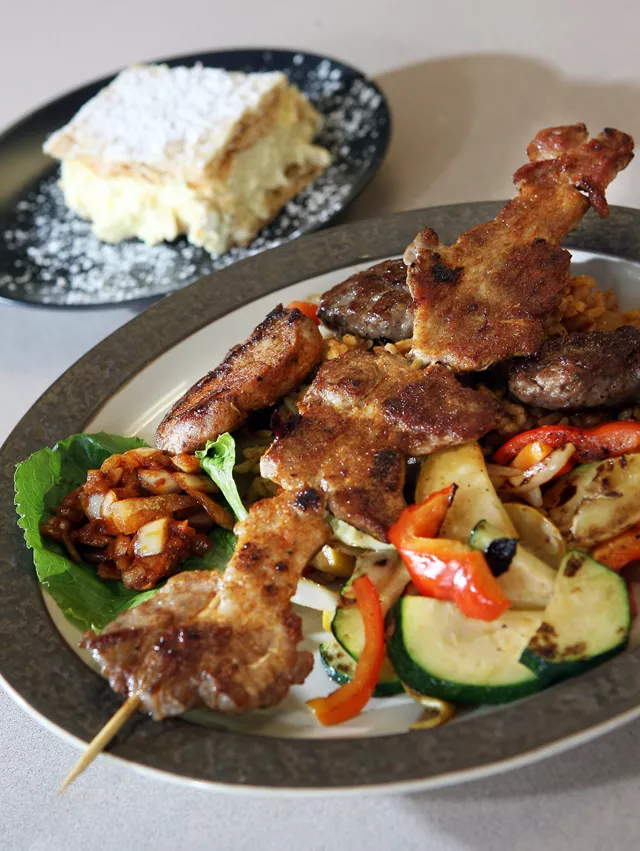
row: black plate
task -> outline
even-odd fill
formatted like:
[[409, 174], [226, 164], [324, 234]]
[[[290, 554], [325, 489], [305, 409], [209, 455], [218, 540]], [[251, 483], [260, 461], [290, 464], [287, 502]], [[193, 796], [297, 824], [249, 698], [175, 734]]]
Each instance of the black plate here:
[[[454, 241], [461, 232], [496, 215], [502, 202], [460, 204], [413, 211], [356, 223], [313, 234], [210, 276], [155, 304], [96, 346], [50, 387], [15, 428], [0, 451], [0, 590], [0, 677], [23, 706], [28, 706], [47, 723], [84, 742], [90, 740], [120, 704], [105, 681], [86, 666], [65, 642], [49, 618], [15, 512], [12, 481], [15, 464], [37, 450], [84, 429], [103, 405], [145, 366], [201, 328], [256, 299], [272, 293], [275, 305], [279, 289], [341, 268], [400, 254], [423, 226], [433, 227], [446, 245]], [[301, 792], [375, 788], [403, 790], [441, 786], [501, 771], [577, 745], [640, 714], [640, 649], [628, 651], [583, 675], [486, 714], [472, 713], [465, 719], [438, 729], [372, 738], [290, 739], [209, 729], [177, 718], [155, 723], [140, 716], [109, 747], [110, 756], [182, 778], [229, 787]], [[640, 211], [615, 206], [605, 221], [589, 214], [570, 236], [565, 245], [640, 262]]]
[[334, 161], [318, 179], [289, 202], [275, 220], [245, 248], [235, 248], [217, 258], [183, 240], [151, 247], [134, 239], [114, 246], [102, 243], [91, 232], [90, 225], [66, 208], [56, 181], [58, 166], [42, 153], [42, 145], [49, 134], [69, 121], [81, 106], [114, 78], [105, 78], [74, 91], [40, 108], [0, 136], [0, 300], [57, 307], [87, 307], [129, 303], [162, 296], [232, 263], [327, 225], [367, 185], [381, 164], [390, 140], [391, 123], [388, 105], [378, 86], [358, 71], [338, 61], [313, 54], [287, 50], [245, 49], [184, 56], [161, 61], [172, 66], [201, 64], [246, 72], [284, 71], [324, 116], [325, 125], [317, 141], [331, 151]]

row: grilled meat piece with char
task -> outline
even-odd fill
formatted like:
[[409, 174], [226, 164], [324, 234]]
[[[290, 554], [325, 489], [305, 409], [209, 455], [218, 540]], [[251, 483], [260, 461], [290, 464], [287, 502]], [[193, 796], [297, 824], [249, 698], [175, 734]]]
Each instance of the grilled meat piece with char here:
[[558, 245], [592, 205], [601, 216], [609, 214], [604, 191], [619, 171], [625, 168], [633, 157], [633, 140], [626, 134], [608, 128], [596, 138], [590, 139], [584, 124], [541, 130], [527, 150], [532, 161], [517, 171], [513, 179], [519, 187], [519, 196], [507, 204], [495, 219], [465, 232], [452, 247], [441, 244], [436, 233], [428, 228], [421, 232], [405, 253], [409, 287], [414, 300], [414, 354], [426, 363], [442, 362], [457, 372], [478, 371], [514, 356], [534, 355], [544, 339], [543, 317], [558, 306], [569, 279], [570, 254]]
[[323, 294], [317, 314], [325, 326], [341, 334], [349, 333], [365, 338], [375, 340], [383, 339], [395, 342], [410, 338], [413, 332], [413, 301], [406, 282], [407, 270], [403, 260], [385, 260], [365, 270], [356, 273]]
[[386, 540], [388, 528], [399, 516], [406, 505], [403, 495], [406, 455], [422, 455], [446, 446], [476, 439], [495, 427], [502, 413], [499, 405], [491, 394], [463, 387], [446, 367], [438, 365], [421, 370], [412, 369], [406, 359], [386, 352], [352, 351], [324, 363], [300, 404], [300, 417], [272, 445], [262, 459], [261, 473], [290, 491], [304, 486], [325, 490], [329, 508], [337, 517], [381, 540]]
[[204, 447], [207, 441], [217, 439], [222, 433], [234, 431], [246, 421], [250, 413], [270, 406], [295, 389], [320, 361], [322, 354], [322, 338], [314, 322], [305, 316], [297, 309], [288, 309], [280, 305], [273, 310], [244, 343], [232, 349], [218, 367], [200, 380], [179, 399], [161, 422], [156, 432], [156, 445], [172, 454], [191, 453]]
[[600, 407], [614, 407], [622, 404], [640, 402], [640, 331], [633, 326], [623, 326], [614, 331], [575, 333], [546, 340], [536, 357], [525, 360], [514, 360], [509, 366], [509, 391], [522, 402], [551, 410], [575, 410]]
[[301, 489], [255, 503], [246, 519], [235, 526], [238, 537], [236, 550], [224, 573], [213, 571], [187, 571], [172, 577], [151, 599], [118, 616], [101, 634], [86, 633], [81, 644], [89, 650], [116, 691], [126, 696], [139, 695], [143, 708], [157, 720], [202, 706], [224, 713], [240, 713], [277, 704], [286, 696], [291, 685], [303, 682], [313, 666], [312, 653], [297, 650], [302, 637], [300, 618], [292, 611], [290, 602], [303, 569], [329, 538], [329, 528], [323, 518], [325, 498], [320, 492]]

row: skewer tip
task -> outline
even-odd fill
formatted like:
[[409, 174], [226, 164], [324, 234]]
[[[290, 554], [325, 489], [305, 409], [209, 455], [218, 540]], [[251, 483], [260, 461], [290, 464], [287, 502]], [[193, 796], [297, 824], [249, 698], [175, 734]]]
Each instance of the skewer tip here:
[[122, 705], [89, 744], [83, 754], [57, 790], [57, 794], [61, 793], [92, 763], [140, 706], [140, 697], [132, 694]]

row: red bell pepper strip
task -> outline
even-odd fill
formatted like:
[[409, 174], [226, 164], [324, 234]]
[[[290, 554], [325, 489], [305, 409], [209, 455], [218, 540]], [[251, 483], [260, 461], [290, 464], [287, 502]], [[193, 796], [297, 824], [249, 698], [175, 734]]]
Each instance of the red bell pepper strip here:
[[397, 549], [410, 574], [415, 587], [423, 595], [454, 602], [465, 616], [486, 620], [493, 620], [505, 612], [510, 605], [490, 569], [482, 553], [456, 541], [436, 537], [455, 493], [456, 485], [431, 494], [422, 504], [407, 507], [396, 523], [391, 526], [388, 534], [389, 540]]
[[398, 544], [391, 538], [392, 534], [403, 547], [421, 546], [422, 539], [429, 539], [437, 537], [456, 492], [458, 486], [453, 484], [441, 490], [430, 494], [422, 503], [409, 506], [404, 510], [400, 518], [391, 527], [389, 534], [389, 539], [397, 548]]
[[633, 421], [616, 421], [597, 426], [584, 432], [586, 440], [582, 447], [576, 447], [579, 451], [577, 460], [581, 463], [608, 457], [616, 457], [621, 455], [640, 451], [640, 423]]
[[610, 540], [595, 547], [592, 552], [592, 557], [602, 564], [617, 572], [633, 561], [640, 560], [640, 524], [636, 524], [631, 528]]
[[577, 463], [583, 463], [604, 458], [618, 456], [627, 453], [640, 451], [640, 423], [632, 421], [616, 421], [589, 429], [580, 429], [576, 427], [564, 425], [555, 425], [543, 426], [521, 433], [505, 443], [495, 454], [493, 459], [497, 464], [506, 465], [519, 454], [524, 447], [533, 442], [541, 442], [555, 448], [565, 445], [570, 442], [575, 445], [576, 451], [572, 459]]
[[320, 723], [325, 726], [333, 725], [344, 722], [357, 715], [371, 698], [379, 677], [385, 654], [384, 627], [384, 620], [380, 603], [375, 587], [368, 576], [361, 576], [353, 582], [353, 588], [364, 625], [365, 639], [364, 648], [357, 662], [355, 672], [351, 681], [343, 685], [327, 697], [310, 700], [307, 704]]
[[508, 465], [526, 447], [532, 443], [543, 443], [553, 448], [565, 445], [568, 442], [573, 442], [577, 449], [577, 438], [581, 434], [581, 430], [571, 426], [543, 426], [519, 434], [510, 439], [497, 450], [493, 457], [495, 463], [501, 465]]
[[310, 302], [300, 301], [293, 301], [288, 306], [289, 310], [297, 309], [306, 316], [313, 321], [316, 325], [320, 325], [320, 321], [318, 317], [318, 305]]

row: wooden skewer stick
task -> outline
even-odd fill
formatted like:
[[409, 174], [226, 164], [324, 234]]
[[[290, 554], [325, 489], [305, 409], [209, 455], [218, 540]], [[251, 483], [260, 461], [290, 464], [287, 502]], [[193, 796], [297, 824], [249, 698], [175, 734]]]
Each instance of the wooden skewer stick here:
[[89, 744], [81, 757], [58, 789], [59, 794], [87, 768], [104, 749], [139, 707], [140, 699], [138, 695], [132, 695], [122, 705]]

